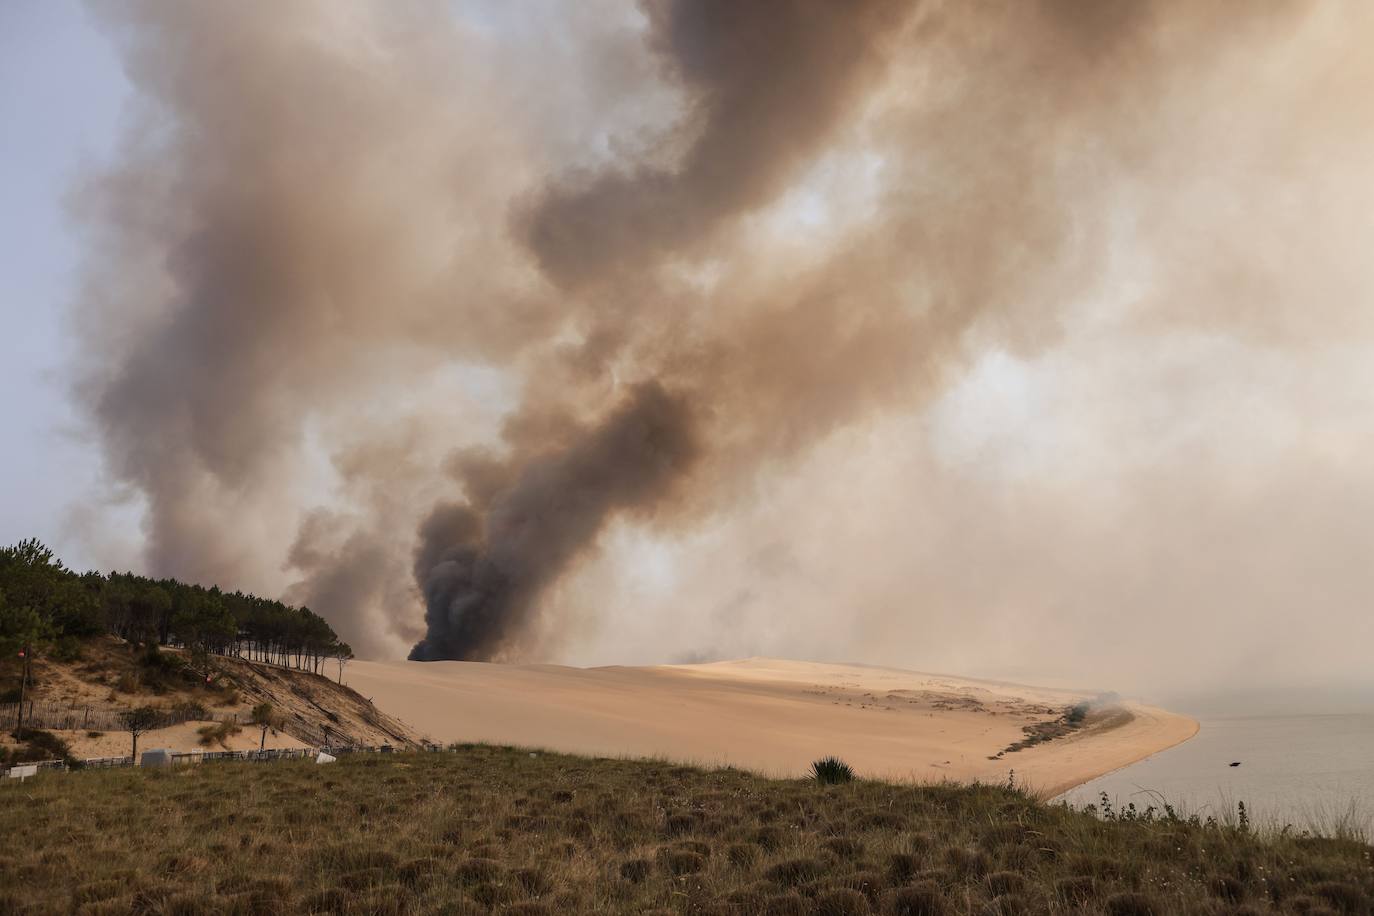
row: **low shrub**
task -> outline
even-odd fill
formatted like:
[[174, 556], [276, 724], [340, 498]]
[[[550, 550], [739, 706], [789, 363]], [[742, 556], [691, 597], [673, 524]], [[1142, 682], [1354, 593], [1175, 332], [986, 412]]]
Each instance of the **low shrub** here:
[[348, 895], [339, 888], [331, 887], [313, 893], [304, 899], [303, 908], [306, 912], [322, 914], [339, 914], [345, 911], [348, 901]]
[[961, 878], [980, 878], [989, 871], [989, 861], [987, 855], [980, 850], [973, 850], [960, 847], [951, 847], [946, 850], [945, 859], [947, 865], [954, 874]]
[[1017, 872], [1009, 871], [1001, 871], [988, 874], [985, 881], [990, 893], [994, 896], [1019, 893], [1024, 889], [1026, 882], [1025, 877]]
[[757, 846], [750, 844], [737, 843], [729, 846], [726, 851], [726, 857], [730, 864], [740, 868], [748, 868], [753, 866], [759, 858], [759, 850]]
[[668, 816], [665, 820], [665, 831], [668, 836], [680, 836], [693, 832], [697, 825], [698, 819], [690, 815], [677, 814]]
[[53, 645], [49, 654], [52, 659], [66, 663], [80, 662], [83, 658], [81, 638], [69, 634], [61, 637]]
[[149, 643], [139, 652], [134, 660], [134, 668], [121, 676], [118, 686], [122, 692], [149, 691], [159, 695], [175, 691], [204, 689], [206, 681], [182, 655], [160, 649], [156, 643]]
[[848, 783], [854, 780], [854, 773], [851, 767], [838, 758], [833, 756], [823, 758], [813, 762], [811, 769], [812, 776], [816, 782], [822, 785], [830, 785]]
[[1080, 904], [1085, 903], [1097, 896], [1097, 882], [1095, 878], [1089, 875], [1078, 875], [1057, 880], [1054, 885], [1056, 893], [1064, 902], [1071, 904]]
[[548, 906], [543, 903], [534, 901], [528, 901], [515, 904], [502, 910], [503, 916], [553, 916], [554, 911]]
[[824, 848], [842, 860], [849, 861], [861, 857], [864, 851], [864, 846], [862, 842], [848, 837], [834, 837], [826, 839], [823, 843]]
[[520, 898], [520, 893], [514, 885], [504, 882], [482, 882], [471, 888], [470, 893], [475, 901], [489, 908], [496, 908], [516, 902]]
[[809, 916], [812, 912], [812, 905], [810, 901], [793, 890], [782, 894], [777, 894], [767, 898], [764, 902], [762, 913], [766, 916]]
[[515, 880], [526, 893], [533, 897], [539, 897], [550, 894], [553, 889], [553, 882], [546, 872], [539, 868], [522, 868], [516, 870], [512, 873]]
[[483, 857], [474, 857], [459, 862], [455, 869], [455, 876], [460, 882], [471, 883], [486, 881], [491, 881], [502, 875], [504, 868], [500, 863], [492, 859]]
[[815, 899], [815, 913], [819, 916], [865, 916], [871, 909], [868, 899], [861, 893], [852, 889], [837, 889], [819, 893]]
[[791, 886], [800, 885], [815, 880], [823, 874], [825, 870], [822, 864], [814, 859], [803, 858], [785, 861], [774, 865], [765, 871], [765, 878], [778, 884]]
[[1234, 903], [1239, 901], [1244, 895], [1244, 884], [1239, 880], [1231, 876], [1221, 875], [1212, 879], [1209, 883], [1209, 890], [1216, 896], [1228, 902]]
[[693, 852], [699, 855], [704, 859], [710, 859], [712, 852], [711, 846], [705, 842], [694, 840], [682, 840], [673, 844], [673, 848]]
[[892, 883], [899, 885], [909, 882], [920, 870], [922, 863], [921, 858], [914, 854], [898, 852], [891, 855], [888, 862], [888, 875]]
[[241, 732], [242, 728], [232, 722], [225, 721], [204, 726], [197, 729], [198, 739], [198, 744], [208, 748], [216, 745], [228, 749], [228, 739]]
[[785, 835], [779, 828], [771, 826], [765, 826], [754, 832], [753, 841], [760, 847], [767, 851], [777, 851], [783, 844]]
[[1137, 892], [1124, 892], [1110, 895], [1104, 903], [1104, 909], [1107, 916], [1165, 916], [1165, 911], [1148, 895]]
[[653, 863], [646, 859], [632, 859], [621, 864], [619, 872], [622, 879], [637, 884], [645, 880], [652, 874]]
[[1031, 907], [1022, 896], [1015, 894], [1005, 894], [996, 897], [989, 901], [982, 909], [982, 916], [1024, 916], [1031, 912]]
[[943, 893], [938, 886], [931, 882], [924, 882], [919, 884], [899, 889], [891, 895], [888, 910], [893, 916], [944, 916], [951, 913], [951, 909]]
[[706, 859], [702, 856], [689, 850], [679, 849], [668, 849], [663, 851], [660, 858], [669, 874], [680, 876], [698, 873], [706, 867]]
[[871, 871], [859, 871], [842, 876], [839, 882], [842, 886], [855, 890], [865, 895], [872, 903], [876, 903], [883, 891], [887, 888], [888, 884], [879, 873]]
[[395, 876], [405, 885], [411, 887], [421, 887], [441, 876], [444, 870], [443, 864], [440, 860], [430, 857], [425, 857], [410, 860], [402, 864], [396, 869]]
[[20, 742], [20, 746], [11, 749], [5, 759], [0, 759], [0, 763], [9, 765], [52, 760], [61, 760], [70, 765], [79, 765], [79, 761], [72, 757], [70, 748], [62, 738], [42, 729], [25, 728], [21, 731], [13, 733], [13, 737]]
[[1355, 914], [1363, 914], [1374, 911], [1369, 898], [1360, 887], [1352, 883], [1336, 881], [1329, 881], [1316, 885], [1312, 890], [1313, 894], [1341, 913]]

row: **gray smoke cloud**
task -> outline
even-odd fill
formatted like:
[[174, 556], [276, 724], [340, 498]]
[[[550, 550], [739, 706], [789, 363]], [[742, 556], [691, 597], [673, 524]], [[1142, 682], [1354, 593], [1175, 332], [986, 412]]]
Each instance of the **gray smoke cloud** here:
[[560, 181], [543, 193], [526, 221], [527, 242], [545, 273], [563, 288], [606, 282], [625, 270], [641, 272], [662, 258], [690, 254], [693, 243], [739, 212], [768, 203], [809, 160], [834, 125], [850, 113], [856, 98], [883, 62], [892, 34], [912, 12], [913, 5], [895, 0], [861, 0], [841, 4], [820, 0], [771, 0], [743, 5], [725, 0], [657, 0], [643, 5], [649, 21], [649, 42], [667, 75], [684, 93], [687, 116], [659, 144], [663, 149], [686, 144], [672, 165], [635, 164]]
[[[548, 279], [570, 298], [589, 285], [593, 304], [610, 312], [594, 315], [592, 360], [605, 363], [630, 344], [621, 325], [648, 310], [633, 300], [617, 300], [607, 287], [615, 281], [641, 287], [638, 296], [657, 297], [652, 279], [641, 280], [661, 259], [681, 253], [732, 216], [768, 201], [803, 165], [881, 63], [881, 37], [900, 25], [909, 5], [898, 0], [871, 0], [843, 5], [817, 0], [741, 4], [709, 1], [646, 3], [650, 44], [687, 94], [688, 122], [678, 129], [693, 135], [675, 168], [611, 169], [597, 176], [560, 182], [544, 192], [526, 218], [526, 241]], [[519, 472], [519, 477], [473, 520], [471, 505], [441, 508], [422, 526], [415, 574], [425, 596], [427, 634], [409, 655], [415, 660], [491, 658], [526, 629], [532, 603], [593, 540], [617, 508], [651, 508], [689, 467], [686, 444], [693, 436], [683, 398], [715, 399], [698, 378], [673, 378], [677, 393], [669, 397], [654, 382], [587, 434], [575, 435], [563, 453]], [[547, 433], [526, 437], [531, 448], [547, 448]], [[518, 448], [506, 462], [517, 468], [525, 459]], [[540, 397], [529, 408], [543, 414], [548, 400]]]
[[[606, 0], [515, 15], [507, 4], [100, 5], [142, 100], [122, 156], [74, 195], [90, 231], [80, 387], [115, 485], [143, 502], [148, 570], [285, 594], [322, 612], [365, 653], [426, 658], [645, 660], [703, 651], [829, 654], [972, 669], [1022, 655], [1052, 670], [1137, 679], [1245, 671], [1294, 602], [1309, 601], [1346, 636], [1361, 627], [1348, 608], [1372, 583], [1357, 565], [1329, 562], [1369, 540], [1344, 507], [1366, 504], [1374, 480], [1343, 458], [1369, 447], [1359, 352], [1374, 337], [1366, 256], [1371, 67], [1360, 50], [1374, 23], [1357, 5], [1151, 3], [617, 2]], [[1235, 640], [1223, 666], [1147, 632], [1153, 597]], [[1131, 634], [1125, 660], [1093, 660], [1094, 633]], [[1257, 556], [1290, 560], [1266, 565], [1262, 596], [1244, 572]], [[1314, 637], [1309, 651], [1340, 659], [1346, 641]], [[1252, 520], [1279, 509], [1302, 524], [1261, 529]], [[1181, 523], [1179, 506], [1202, 507], [1198, 532]], [[1328, 481], [1305, 503], [1308, 468]]]
[[538, 594], [588, 548], [610, 514], [620, 510], [650, 511], [659, 495], [689, 468], [695, 454], [688, 404], [651, 382], [637, 386], [609, 416], [563, 452], [531, 462], [512, 485], [497, 492], [486, 506], [476, 500], [440, 507], [422, 524], [415, 573], [425, 596], [427, 633], [410, 654], [410, 659], [426, 661], [440, 659], [483, 660], [499, 654], [508, 638], [526, 627]]

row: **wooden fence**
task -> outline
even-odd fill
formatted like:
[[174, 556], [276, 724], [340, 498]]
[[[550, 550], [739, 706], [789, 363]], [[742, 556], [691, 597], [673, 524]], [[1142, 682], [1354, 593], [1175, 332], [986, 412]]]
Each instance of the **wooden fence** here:
[[[118, 732], [127, 730], [118, 710], [100, 709], [85, 705], [29, 701], [24, 703], [23, 723], [27, 728]], [[343, 728], [331, 726], [316, 727], [297, 715], [282, 720], [276, 729], [309, 746], [342, 745], [355, 743], [356, 738]], [[160, 710], [160, 716], [153, 729], [169, 727], [189, 722], [229, 722], [249, 728], [253, 727], [236, 713], [215, 714], [201, 707], [188, 704]], [[15, 727], [19, 720], [19, 703], [0, 704], [0, 728], [7, 729]]]
[[[313, 758], [322, 751], [336, 757], [352, 754], [393, 753], [399, 749], [389, 745], [364, 747], [352, 746], [317, 748], [313, 747], [239, 751], [202, 751], [174, 752], [170, 755], [172, 765], [224, 761], [269, 761]], [[86, 759], [80, 762], [79, 769], [101, 769], [134, 766], [134, 759], [129, 756]], [[24, 766], [36, 766], [39, 771], [46, 770], [64, 772], [74, 769], [61, 760], [31, 762]], [[0, 778], [5, 774], [0, 769]]]
[[[125, 726], [120, 717], [120, 711], [94, 708], [88, 705], [27, 701], [24, 705], [23, 722], [26, 727], [65, 730], [89, 730], [107, 732], [124, 731]], [[155, 728], [171, 727], [190, 721], [217, 722], [228, 721], [238, 723], [237, 713], [216, 715], [200, 707], [188, 704], [159, 710], [160, 716]], [[19, 720], [19, 703], [0, 704], [0, 727], [7, 728], [17, 727]]]

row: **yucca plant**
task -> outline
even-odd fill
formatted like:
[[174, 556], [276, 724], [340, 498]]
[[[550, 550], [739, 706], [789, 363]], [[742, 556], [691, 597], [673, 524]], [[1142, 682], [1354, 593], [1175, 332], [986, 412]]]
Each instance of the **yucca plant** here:
[[811, 768], [813, 777], [819, 784], [828, 785], [852, 782], [854, 778], [854, 772], [850, 766], [838, 758], [833, 756], [814, 761]]

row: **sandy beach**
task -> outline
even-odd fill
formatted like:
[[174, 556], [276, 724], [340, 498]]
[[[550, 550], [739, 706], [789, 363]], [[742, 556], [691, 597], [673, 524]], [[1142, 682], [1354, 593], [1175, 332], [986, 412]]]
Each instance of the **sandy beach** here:
[[912, 781], [965, 780], [1004, 781], [1014, 769], [1017, 781], [1048, 797], [1189, 739], [1199, 726], [1187, 717], [1127, 701], [1115, 711], [1094, 715], [1086, 726], [1069, 736], [989, 760], [1024, 735], [1023, 726], [1055, 719], [1065, 706], [1089, 697], [1087, 693], [857, 665], [748, 659], [697, 665], [582, 668], [546, 665], [502, 665], [466, 662], [355, 662], [347, 668], [346, 683], [437, 742], [488, 742], [604, 756], [658, 757], [703, 765], [732, 765], [772, 775], [801, 775], [821, 755], [838, 754], [866, 776]]

